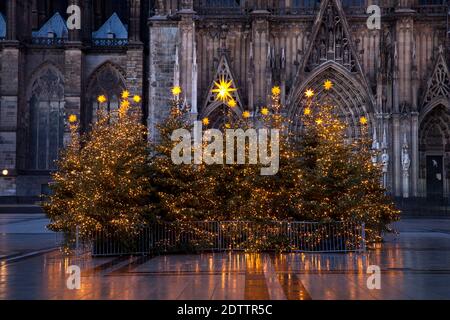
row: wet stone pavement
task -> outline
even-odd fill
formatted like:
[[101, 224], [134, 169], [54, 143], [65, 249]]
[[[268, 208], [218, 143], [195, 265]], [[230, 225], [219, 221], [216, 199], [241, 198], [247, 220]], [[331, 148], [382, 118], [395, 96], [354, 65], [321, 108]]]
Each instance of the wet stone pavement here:
[[[382, 246], [363, 254], [305, 254], [297, 253], [283, 254], [207, 253], [196, 255], [173, 255], [150, 257], [121, 257], [91, 258], [89, 254], [66, 256], [55, 247], [55, 235], [45, 230], [45, 216], [35, 215], [0, 215], [0, 299], [240, 299], [423, 299], [450, 299], [450, 219], [405, 219], [395, 225], [400, 234], [388, 236]], [[67, 267], [77, 265], [81, 270], [81, 289], [69, 290], [66, 285]], [[367, 289], [368, 265], [378, 265], [381, 269], [381, 290]]]

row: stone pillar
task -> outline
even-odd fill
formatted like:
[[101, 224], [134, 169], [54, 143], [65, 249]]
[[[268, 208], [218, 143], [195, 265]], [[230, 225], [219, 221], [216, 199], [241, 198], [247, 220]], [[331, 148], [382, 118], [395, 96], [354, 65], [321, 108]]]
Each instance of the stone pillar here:
[[144, 50], [143, 45], [137, 43], [133, 44], [129, 43], [127, 51], [126, 77], [126, 83], [127, 89], [134, 95], [143, 96], [143, 79], [144, 75], [143, 71], [144, 65]]
[[[269, 12], [265, 10], [254, 10], [252, 13], [252, 33], [253, 53], [256, 61], [260, 62], [265, 61], [268, 56], [269, 32], [269, 25], [268, 20]], [[254, 84], [253, 88], [254, 94], [254, 98], [253, 102], [258, 105], [265, 104], [268, 97], [267, 79], [267, 67], [266, 63], [256, 63], [254, 66]]]
[[149, 137], [157, 138], [155, 125], [160, 122], [168, 116], [171, 103], [171, 89], [173, 85], [176, 46], [177, 46], [179, 28], [178, 27], [178, 22], [169, 20], [165, 16], [157, 15], [149, 18], [149, 33], [150, 37], [149, 42], [149, 104], [147, 124], [149, 128]]
[[[80, 40], [80, 38], [81, 30], [75, 29], [73, 29], [68, 31], [68, 37], [69, 41], [74, 42], [79, 42]], [[81, 0], [70, 0], [69, 2], [69, 6], [74, 5], [75, 5], [81, 8], [80, 3], [81, 5]], [[81, 18], [81, 26], [83, 27], [84, 24], [83, 17], [79, 17]], [[82, 16], [82, 11], [80, 13]]]
[[195, 13], [192, 8], [192, 1], [186, 0], [182, 0], [182, 9], [178, 12], [181, 17], [181, 21], [179, 23], [179, 36], [180, 46], [179, 50], [180, 68], [180, 81], [183, 92], [183, 99], [186, 98], [189, 104], [192, 105], [193, 82], [192, 82], [194, 57], [193, 59], [195, 40], [195, 24], [193, 20], [193, 17]]
[[130, 3], [130, 18], [129, 37], [129, 41], [132, 42], [140, 42], [140, 21], [141, 5], [141, 1], [139, 0], [132, 0], [128, 3]]
[[17, 22], [16, 24], [17, 12], [17, 5], [16, 0], [8, 0], [7, 7], [7, 30], [6, 39], [9, 40], [16, 40], [16, 30]]
[[411, 193], [414, 198], [419, 196], [418, 192], [419, 170], [419, 127], [418, 122], [419, 124], [418, 116], [419, 118], [419, 113], [414, 111], [411, 115], [411, 154], [412, 158], [411, 179]]
[[18, 112], [19, 82], [19, 74], [20, 52], [15, 41], [10, 43], [5, 43], [3, 48], [0, 52], [0, 61], [1, 65], [0, 69], [0, 201], [4, 200], [1, 197], [16, 197], [16, 192], [18, 160], [17, 150]]
[[[82, 85], [83, 73], [82, 75], [83, 65], [82, 67], [83, 60], [83, 56], [80, 43], [67, 44], [64, 54], [64, 75], [65, 113], [65, 118], [67, 122], [68, 116], [74, 114], [80, 122], [81, 110], [81, 103], [83, 95]], [[68, 126], [66, 126], [64, 136], [64, 144], [66, 145], [70, 137], [70, 132]]]

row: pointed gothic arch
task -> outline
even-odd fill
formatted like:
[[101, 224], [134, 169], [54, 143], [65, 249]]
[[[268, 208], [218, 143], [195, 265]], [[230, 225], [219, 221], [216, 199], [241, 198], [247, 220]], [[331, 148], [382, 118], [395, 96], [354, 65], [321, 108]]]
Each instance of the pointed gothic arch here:
[[107, 100], [104, 105], [108, 112], [113, 112], [119, 108], [121, 93], [126, 89], [124, 72], [116, 65], [108, 61], [99, 66], [92, 74], [88, 81], [86, 103], [83, 112], [83, 117], [85, 125], [92, 123], [95, 119], [99, 104], [97, 100], [98, 96], [103, 95], [107, 98]]
[[425, 114], [432, 110], [439, 101], [437, 100], [450, 100], [450, 79], [449, 70], [443, 51], [442, 47], [440, 47], [437, 59], [430, 79], [428, 80], [426, 90], [423, 98], [422, 105], [422, 113]]
[[229, 93], [236, 102], [236, 106], [231, 109], [235, 117], [242, 117], [243, 105], [240, 97], [239, 90], [226, 56], [222, 55], [219, 61], [218, 67], [213, 79], [212, 80], [202, 109], [200, 113], [201, 119], [205, 117], [209, 118], [213, 126], [217, 126], [222, 120], [224, 114], [229, 108], [223, 101], [216, 99], [216, 95], [212, 92], [215, 87], [215, 83], [219, 82], [223, 80], [227, 82], [231, 81], [231, 88], [238, 89]]
[[[348, 130], [347, 134], [349, 138], [360, 136], [360, 118], [363, 116], [369, 119], [369, 125], [373, 124], [373, 110], [370, 98], [365, 91], [363, 86], [346, 70], [341, 66], [331, 61], [329, 61], [310, 74], [298, 88], [298, 91], [303, 93], [308, 89], [312, 89], [315, 93], [314, 100], [322, 103], [326, 103], [330, 102], [335, 107], [339, 117], [348, 124]], [[289, 116], [292, 120], [292, 130], [299, 130], [301, 127], [301, 121], [304, 107], [302, 101], [300, 96], [296, 103], [289, 106]], [[332, 81], [333, 87], [328, 91], [324, 89], [323, 84], [326, 80]]]
[[[293, 88], [290, 93], [287, 101], [288, 107], [296, 109], [302, 98], [306, 84], [315, 85], [310, 81], [322, 73], [331, 70], [335, 70], [339, 73], [333, 76], [336, 80], [333, 84], [343, 87], [343, 94], [333, 93], [337, 96], [347, 96], [348, 101], [344, 104], [352, 103], [349, 107], [349, 112], [353, 112], [353, 109], [359, 109], [364, 106], [365, 110], [370, 114], [374, 112], [375, 101], [368, 84], [368, 82], [360, 64], [345, 15], [340, 0], [325, 0], [320, 2], [320, 9], [314, 23], [311, 38], [310, 44], [306, 51], [293, 83]], [[336, 82], [343, 80], [349, 83], [342, 83]], [[329, 73], [329, 77], [333, 77], [332, 73]], [[317, 87], [322, 83], [316, 83]], [[356, 93], [351, 96], [352, 92]]]
[[419, 183], [420, 189], [419, 191], [422, 196], [433, 197], [447, 197], [450, 191], [449, 187], [450, 169], [450, 107], [447, 101], [442, 103], [437, 103], [420, 119], [419, 134]]
[[29, 138], [27, 162], [26, 167], [29, 170], [39, 170], [46, 171], [56, 169], [55, 161], [58, 157], [59, 151], [64, 145], [65, 115], [64, 85], [63, 76], [59, 69], [51, 63], [43, 63], [33, 74], [27, 90], [27, 102], [30, 118], [28, 129]]

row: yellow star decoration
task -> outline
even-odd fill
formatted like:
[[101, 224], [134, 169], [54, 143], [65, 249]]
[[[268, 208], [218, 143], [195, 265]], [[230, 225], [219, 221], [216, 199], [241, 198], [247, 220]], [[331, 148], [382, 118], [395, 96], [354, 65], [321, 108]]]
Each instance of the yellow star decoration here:
[[272, 95], [277, 96], [279, 96], [281, 94], [281, 90], [279, 86], [274, 86], [272, 89]]
[[317, 119], [316, 122], [318, 125], [322, 124], [323, 122], [323, 120], [321, 119]]
[[142, 99], [141, 98], [139, 95], [134, 95], [133, 100], [134, 102], [139, 103], [140, 103]]
[[367, 118], [363, 116], [360, 118], [360, 122], [362, 125], [366, 125], [368, 122]]
[[216, 100], [220, 100], [225, 101], [229, 99], [233, 99], [231, 93], [237, 91], [237, 89], [233, 88], [233, 84], [232, 80], [226, 81], [223, 75], [219, 81], [220, 82], [214, 82], [214, 89], [212, 89], [212, 93], [216, 93]]
[[266, 107], [265, 107], [261, 109], [261, 114], [265, 116], [269, 114], [269, 109]]
[[226, 130], [227, 129], [231, 128], [231, 124], [230, 123], [226, 123], [225, 126]]
[[333, 83], [329, 80], [326, 80], [323, 85], [323, 86], [325, 90], [329, 90], [333, 87]]
[[232, 108], [236, 107], [237, 105], [237, 103], [235, 99], [230, 99], [228, 102], [228, 106]]
[[308, 99], [313, 97], [314, 95], [314, 91], [312, 89], [308, 89], [305, 91], [305, 95]]
[[124, 90], [122, 93], [122, 99], [128, 99], [130, 94], [131, 93], [127, 90]]
[[208, 118], [206, 116], [202, 121], [203, 125], [208, 126], [210, 122]]
[[75, 123], [77, 120], [77, 116], [74, 114], [70, 114], [72, 115], [69, 115], [68, 119], [69, 123]]
[[102, 95], [98, 96], [97, 100], [99, 103], [103, 103], [107, 101], [107, 99], [105, 95]]
[[173, 96], [178, 96], [180, 95], [182, 91], [181, 87], [177, 86], [176, 86], [172, 88], [172, 92], [171, 90]]
[[128, 109], [130, 105], [130, 102], [127, 100], [122, 100], [120, 106], [120, 108], [124, 109]]
[[244, 111], [242, 115], [243, 115], [244, 118], [249, 118], [250, 116], [250, 112], [248, 111]]
[[311, 113], [311, 109], [307, 107], [307, 108], [304, 109], [304, 115], [310, 115]]

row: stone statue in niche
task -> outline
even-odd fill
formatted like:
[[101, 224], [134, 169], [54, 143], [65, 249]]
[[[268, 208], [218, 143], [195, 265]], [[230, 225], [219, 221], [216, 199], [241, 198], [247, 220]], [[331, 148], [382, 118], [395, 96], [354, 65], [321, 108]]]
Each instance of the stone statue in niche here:
[[402, 153], [401, 157], [403, 176], [403, 197], [408, 199], [409, 195], [409, 171], [411, 163], [411, 162], [408, 150], [408, 145], [406, 139], [406, 133], [405, 136], [405, 141], [402, 148]]

